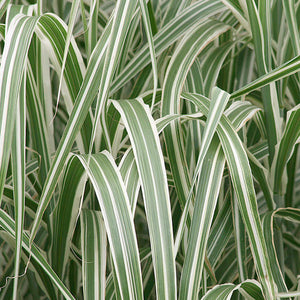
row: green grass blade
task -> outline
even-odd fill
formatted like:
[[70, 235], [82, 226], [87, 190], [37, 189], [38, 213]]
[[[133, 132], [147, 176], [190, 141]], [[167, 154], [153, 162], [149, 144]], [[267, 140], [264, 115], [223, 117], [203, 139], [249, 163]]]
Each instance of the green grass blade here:
[[[227, 93], [216, 87], [212, 91], [212, 99], [210, 104], [210, 108], [209, 112], [207, 116], [207, 120], [203, 135], [202, 142], [201, 140], [202, 145], [200, 151], [195, 171], [194, 179], [199, 175], [198, 174], [202, 168], [202, 164], [205, 156], [207, 152], [213, 137], [219, 121], [221, 117], [228, 102], [230, 95]], [[193, 180], [192, 189], [195, 182], [195, 179]]]
[[[57, 290], [55, 286], [45, 271], [40, 266], [37, 261], [32, 259], [30, 262], [30, 269], [26, 273], [26, 277], [28, 276], [29, 285], [32, 290], [32, 296], [35, 296], [36, 298], [40, 298], [41, 293], [50, 299], [56, 299]], [[3, 276], [1, 283], [1, 299], [11, 299], [13, 294], [12, 286], [12, 282], [9, 278], [9, 276], [14, 273], [9, 269], [13, 269], [13, 263], [7, 261], [7, 269], [3, 272]], [[3, 239], [3, 241], [13, 249], [15, 242], [12, 236], [3, 230], [1, 226], [1, 236]], [[22, 267], [27, 266], [30, 257], [27, 251], [23, 250], [21, 255], [22, 261]], [[18, 299], [22, 293], [22, 284], [19, 284], [18, 293]], [[38, 282], [38, 286], [37, 283], [34, 286], [33, 282]]]
[[211, 290], [203, 297], [202, 296], [202, 300], [206, 300], [221, 299], [230, 299], [232, 294], [235, 289], [235, 287], [234, 285], [229, 283], [229, 284], [218, 285], [216, 286]]
[[[82, 56], [76, 44], [73, 36], [68, 36], [69, 33], [66, 25], [58, 16], [51, 14], [46, 14], [40, 17], [36, 31], [37, 35], [44, 46], [46, 48], [51, 61], [58, 75], [61, 76], [62, 83], [61, 87], [64, 98], [64, 102], [70, 115], [79, 92], [80, 88], [83, 83], [83, 78], [86, 73]], [[92, 123], [91, 116], [88, 114], [86, 119], [80, 136], [78, 136], [76, 140], [78, 148], [82, 151], [87, 151], [89, 143], [89, 137], [91, 130]], [[68, 38], [70, 39], [68, 48], [68, 52], [65, 53], [66, 42], [68, 44]], [[49, 122], [53, 122], [53, 118]]]
[[[141, 273], [137, 243], [131, 210], [129, 201], [121, 175], [114, 161], [109, 153], [105, 152], [96, 155], [88, 156], [77, 156], [87, 173], [92, 183], [98, 199], [103, 217], [113, 259], [117, 280], [121, 295], [123, 299], [143, 299]], [[94, 287], [95, 282], [90, 283]]]
[[[241, 129], [249, 119], [251, 119], [259, 110], [259, 108], [253, 105], [246, 101], [236, 101], [226, 110], [225, 114], [228, 118], [237, 131]], [[259, 183], [262, 189], [267, 203], [270, 210], [274, 207], [274, 203], [272, 197], [272, 192], [268, 180], [268, 172], [252, 153], [246, 149], [251, 169], [255, 178]], [[265, 146], [263, 149], [269, 150]]]
[[231, 10], [233, 14], [243, 26], [249, 33], [251, 31], [249, 24], [246, 19], [244, 15], [243, 9], [241, 7], [239, 1], [229, 0], [221, 0], [224, 4], [225, 5]]
[[205, 60], [202, 66], [202, 74], [205, 74], [204, 87], [204, 92], [203, 94], [208, 96], [209, 97], [211, 96], [211, 92], [213, 88], [216, 84], [221, 68], [223, 65], [225, 59], [233, 48], [234, 48], [235, 44], [235, 43], [228, 42], [224, 45], [217, 48], [214, 48], [206, 55]]
[[247, 153], [252, 173], [255, 178], [258, 182], [263, 192], [269, 210], [271, 210], [275, 208], [275, 203], [272, 196], [272, 190], [270, 186], [269, 179], [269, 173], [266, 169], [249, 150]]
[[293, 295], [287, 293], [288, 291], [284, 278], [284, 274], [282, 272], [279, 265], [275, 247], [273, 233], [274, 235], [275, 223], [275, 218], [285, 219], [287, 221], [291, 221], [300, 224], [300, 210], [295, 208], [281, 208], [269, 213], [264, 216], [263, 223], [264, 232], [268, 243], [270, 246], [270, 253], [271, 265], [276, 283], [278, 287], [279, 294], [286, 293], [285, 298], [293, 297]]
[[186, 7], [189, 6], [192, 1], [190, 0], [185, 0], [181, 1], [171, 0], [168, 6], [167, 7], [163, 21], [163, 24], [166, 24], [171, 20], [178, 15], [178, 13]]
[[[108, 41], [108, 45], [106, 53], [105, 58], [98, 94], [96, 108], [94, 116], [95, 116], [89, 149], [89, 153], [91, 153], [93, 144], [95, 139], [96, 131], [96, 126], [100, 119], [100, 115], [107, 101], [111, 84], [120, 56], [123, 46], [124, 40], [129, 29], [130, 22], [135, 10], [136, 4], [136, 0], [128, 1], [124, 0], [122, 1], [118, 1], [115, 9], [112, 21], [112, 26], [110, 34]], [[107, 142], [110, 143], [109, 139]]]
[[72, 37], [72, 33], [76, 19], [76, 17], [80, 2], [80, 0], [73, 0], [72, 3], [69, 20], [68, 28], [65, 42], [65, 46], [63, 54], [62, 62], [61, 71], [59, 78], [59, 83], [57, 101], [57, 106], [60, 98], [60, 96], [63, 78], [63, 75], [69, 50], [69, 48], [71, 41]]
[[0, 105], [0, 195], [2, 195], [7, 171], [12, 141], [16, 107], [20, 90], [22, 75], [24, 71], [26, 59], [25, 58], [27, 54], [30, 41], [38, 18], [22, 16], [16, 16], [10, 26], [6, 36], [5, 48], [4, 50], [0, 70], [0, 96], [1, 100]]
[[224, 154], [217, 137], [213, 139], [205, 157], [202, 167], [199, 174], [199, 183], [197, 187], [197, 191], [195, 197], [195, 203], [192, 221], [190, 229], [188, 246], [182, 273], [179, 298], [182, 299], [195, 299], [198, 294], [204, 261], [206, 247], [208, 236], [218, 197], [225, 163]]
[[[296, 143], [299, 143], [300, 133], [300, 104], [288, 112], [288, 117], [285, 129], [281, 140], [278, 146], [278, 152], [275, 158], [273, 168], [274, 185], [273, 188], [275, 200], [276, 202], [276, 198], [281, 196], [285, 193], [285, 189], [283, 181], [284, 175], [284, 170], [293, 152]], [[284, 203], [277, 203], [281, 207]]]
[[[190, 29], [189, 33], [184, 38], [178, 46], [169, 64], [164, 85], [162, 99], [162, 116], [169, 115], [178, 114], [180, 94], [183, 87], [184, 81], [191, 66], [194, 60], [205, 47], [222, 33], [228, 30], [229, 27], [218, 22], [210, 21]], [[189, 193], [191, 185], [189, 173], [187, 169], [187, 164], [183, 148], [182, 133], [180, 126], [179, 121], [174, 121], [164, 130], [164, 134], [173, 178], [180, 203], [183, 209]]]
[[[261, 76], [269, 72], [271, 68], [271, 58], [270, 35], [270, 19], [271, 7], [270, 0], [262, 1], [259, 4], [259, 12], [257, 8], [254, 0], [247, 0], [247, 5], [251, 30], [255, 52], [256, 61], [259, 75]], [[274, 82], [271, 82], [269, 86], [264, 87], [262, 90], [262, 97], [264, 108], [265, 122], [267, 131], [269, 148], [269, 161], [272, 162], [275, 151], [275, 145], [276, 145], [281, 133], [281, 121], [276, 87]]]
[[83, 281], [84, 299], [105, 299], [105, 282], [106, 260], [106, 234], [105, 227], [100, 211], [95, 211], [83, 209], [81, 213], [81, 230], [82, 234], [81, 239], [83, 263], [82, 266]]
[[5, 38], [5, 30], [6, 26], [4, 24], [0, 24], [0, 32], [1, 40], [4, 40]]
[[26, 114], [25, 109], [26, 105], [25, 88], [25, 82], [23, 81], [21, 85], [20, 99], [17, 104], [17, 109], [15, 126], [14, 131], [14, 137], [12, 143], [12, 168], [14, 188], [15, 212], [15, 226], [16, 224], [15, 232], [16, 240], [15, 263], [13, 297], [13, 299], [17, 299], [18, 278], [19, 274], [19, 269], [20, 259], [22, 247], [22, 241], [24, 221], [25, 201], [25, 149], [26, 127]]
[[[204, 159], [209, 145], [216, 128], [230, 95], [219, 89], [215, 88], [212, 93], [212, 99], [205, 129], [202, 140], [202, 144], [194, 177], [198, 176], [198, 172], [205, 174], [199, 177], [196, 197], [195, 202], [195, 207], [190, 232], [190, 236], [187, 253], [182, 275], [180, 295], [181, 299], [193, 299], [198, 293], [203, 265], [206, 246], [209, 231], [220, 187], [224, 165], [223, 153], [218, 147], [218, 142], [215, 140], [214, 147], [210, 146], [210, 151], [207, 158]], [[235, 127], [238, 127], [257, 111], [253, 106], [246, 103], [235, 103], [227, 113], [231, 118]], [[206, 165], [202, 170], [202, 163]], [[208, 161], [213, 163], [204, 163]]]
[[71, 243], [77, 220], [79, 216], [81, 203], [81, 195], [86, 178], [80, 162], [73, 155], [68, 162], [64, 174], [63, 183], [57, 205], [53, 213], [52, 220], [53, 226], [51, 235], [52, 239], [51, 258], [51, 265], [60, 278], [64, 277], [66, 271], [66, 267], [70, 254]]
[[8, 0], [1, 0], [0, 5], [0, 20], [6, 11], [10, 1]]
[[95, 0], [91, 2], [89, 14], [89, 22], [88, 22], [85, 35], [86, 35], [85, 42], [86, 40], [87, 57], [89, 61], [91, 54], [97, 43], [98, 35], [98, 14], [99, 10], [100, 0]]
[[238, 285], [230, 284], [226, 284], [218, 285], [216, 286], [207, 293], [202, 299], [203, 300], [208, 300], [223, 299], [230, 300], [234, 291], [238, 290], [242, 296], [246, 299], [254, 299], [261, 300], [265, 299], [262, 294], [261, 287], [259, 283], [257, 281], [253, 280], [247, 280]]
[[154, 87], [153, 88], [153, 94], [152, 103], [151, 107], [153, 107], [155, 100], [157, 88], [158, 80], [158, 74], [156, 58], [154, 44], [153, 39], [153, 35], [150, 22], [150, 18], [148, 12], [147, 5], [145, 0], [139, 0], [139, 3], [142, 14], [144, 24], [149, 45], [151, 60], [153, 76]]
[[250, 92], [263, 87], [273, 82], [281, 79], [291, 75], [297, 72], [299, 72], [300, 68], [300, 56], [297, 56], [280, 66], [274, 69], [266, 74], [261, 76], [255, 80], [231, 94], [231, 98], [235, 98], [245, 94], [250, 93]]
[[300, 53], [300, 44], [299, 31], [297, 21], [296, 11], [295, 4], [296, 4], [294, 0], [286, 0], [288, 1], [283, 1], [283, 4], [284, 10], [290, 33], [290, 37], [293, 48], [295, 55], [299, 55]]
[[131, 209], [131, 210], [134, 214], [136, 207], [138, 198], [138, 194], [140, 189], [140, 185], [139, 176], [132, 148], [129, 148], [124, 155], [119, 165], [120, 172], [125, 185], [126, 186], [126, 190], [129, 198]]
[[[252, 251], [256, 264], [256, 269], [261, 281], [264, 291], [266, 297], [275, 298], [276, 289], [271, 270], [265, 240], [263, 234], [262, 227], [258, 211], [255, 192], [248, 160], [245, 150], [237, 134], [228, 120], [225, 116], [222, 116], [217, 130], [225, 155], [229, 167], [231, 178], [237, 197], [241, 214], [243, 218], [250, 241], [252, 245]], [[202, 112], [208, 114], [209, 100], [202, 96], [194, 94], [190, 94], [184, 93], [184, 97], [190, 100], [197, 105]]]
[[130, 138], [135, 156], [136, 162], [140, 177], [149, 230], [151, 244], [156, 286], [156, 294], [158, 299], [176, 299], [175, 263], [173, 235], [170, 204], [166, 173], [157, 130], [153, 119], [150, 114], [148, 107], [145, 106], [142, 101], [132, 100], [126, 101], [114, 101], [113, 103], [120, 113]]
[[260, 109], [256, 106], [247, 101], [234, 101], [236, 102], [232, 103], [224, 113], [230, 121], [234, 127], [236, 131], [239, 131], [246, 123], [248, 121], [253, 118], [253, 117]]
[[246, 262], [247, 262], [246, 240], [246, 234], [245, 227], [240, 214], [238, 206], [238, 202], [234, 193], [233, 199], [234, 203], [233, 204], [234, 224], [234, 228], [236, 247], [237, 258], [239, 275], [240, 281], [244, 281], [247, 277], [248, 279], [247, 272], [247, 266]]
[[274, 234], [273, 221], [275, 214], [276, 216], [276, 211], [272, 211], [274, 212], [269, 212], [263, 216], [263, 227], [264, 233], [269, 250], [270, 263], [272, 270], [274, 278], [274, 280], [276, 283], [278, 288], [278, 292], [287, 292], [288, 290], [284, 280], [284, 278], [278, 262], [276, 251], [274, 245], [273, 232]]
[[39, 171], [41, 181], [45, 180], [48, 171], [50, 166], [50, 154], [49, 152], [51, 148], [49, 140], [47, 138], [48, 135], [46, 122], [38, 88], [34, 78], [34, 74], [32, 69], [31, 64], [28, 64], [27, 69], [26, 94], [27, 100], [28, 122], [29, 127], [31, 131], [36, 133], [32, 137], [32, 148], [40, 154], [41, 161]]
[[62, 170], [77, 134], [83, 124], [92, 103], [97, 93], [99, 81], [101, 80], [101, 74], [103, 66], [106, 48], [108, 43], [108, 39], [111, 27], [109, 24], [97, 45], [90, 60], [90, 62], [84, 79], [77, 97], [71, 114], [56, 151], [56, 155], [53, 161], [43, 188], [42, 194], [40, 198], [39, 206], [31, 232], [31, 242], [32, 242], [37, 232], [43, 214], [49, 203]]
[[[198, 1], [188, 7], [180, 14], [163, 27], [154, 37], [154, 44], [156, 55], [159, 55], [171, 45], [175, 42], [200, 20], [205, 21], [210, 17], [224, 10], [224, 6], [220, 1], [205, 0], [203, 1]], [[111, 92], [113, 93], [120, 89], [123, 85], [136, 75], [145, 67], [150, 63], [150, 54], [147, 46], [145, 46], [135, 55], [134, 59], [131, 60], [117, 77], [112, 81]]]
[[[40, 267], [44, 270], [53, 283], [59, 289], [66, 299], [70, 299], [75, 300], [73, 296], [55, 273], [45, 259], [38, 248], [33, 244], [29, 245], [29, 236], [23, 232], [22, 243], [22, 248], [27, 252], [31, 254], [31, 259], [35, 260]], [[14, 238], [15, 238], [15, 223], [7, 213], [1, 209], [0, 212], [0, 226]]]
[[[229, 94], [226, 93], [218, 88], [214, 88], [212, 94], [212, 99], [209, 114], [207, 117], [207, 122], [204, 131], [200, 150], [197, 162], [191, 187], [185, 206], [184, 211], [181, 217], [180, 226], [177, 232], [175, 247], [177, 253], [177, 250], [183, 234], [183, 230], [188, 216], [188, 210], [192, 198], [192, 194], [197, 178], [199, 181], [199, 174], [201, 171], [203, 163], [216, 129], [217, 125], [229, 99]], [[207, 232], [203, 231], [199, 232], [197, 224], [195, 229], [191, 230], [203, 234], [204, 238], [204, 245], [205, 241]], [[214, 155], [218, 156], [219, 151], [212, 149], [210, 154], [212, 159]], [[201, 259], [203, 261], [204, 256], [202, 258], [200, 254], [200, 258], [199, 260], [200, 264], [200, 268], [198, 272], [201, 273]], [[216, 195], [212, 194], [212, 199], [216, 199]], [[208, 190], [206, 195], [209, 195], [209, 192], [213, 190]], [[196, 251], [196, 257], [198, 257], [198, 251]], [[199, 273], [194, 276], [199, 277]], [[223, 172], [219, 170], [218, 174]], [[215, 154], [211, 154], [214, 152], [215, 150]], [[211, 172], [214, 172], [213, 168]], [[209, 177], [207, 177], [203, 180], [205, 180]], [[201, 199], [200, 201], [206, 201]], [[184, 293], [185, 297], [187, 295]], [[209, 213], [208, 216], [209, 219]]]
[[219, 259], [222, 252], [225, 248], [233, 232], [233, 225], [232, 214], [230, 204], [228, 197], [224, 197], [225, 202], [222, 206], [217, 216], [211, 229], [210, 234], [207, 245], [207, 255], [209, 260], [213, 267], [215, 266]]

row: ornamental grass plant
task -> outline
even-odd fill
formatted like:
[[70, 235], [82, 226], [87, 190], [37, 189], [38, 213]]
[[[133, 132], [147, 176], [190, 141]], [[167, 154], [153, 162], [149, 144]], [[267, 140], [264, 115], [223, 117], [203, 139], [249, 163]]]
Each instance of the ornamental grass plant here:
[[158, 0], [0, 0], [0, 299], [104, 299], [214, 300], [219, 299], [300, 299], [300, 170], [299, 166], [300, 116], [300, 0]]

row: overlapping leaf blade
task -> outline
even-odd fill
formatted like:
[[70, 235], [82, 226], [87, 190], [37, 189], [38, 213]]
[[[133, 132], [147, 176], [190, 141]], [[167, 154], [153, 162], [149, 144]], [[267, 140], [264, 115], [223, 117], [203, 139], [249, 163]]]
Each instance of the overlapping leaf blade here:
[[[22, 242], [22, 248], [31, 254], [31, 259], [34, 259], [38, 264], [45, 272], [53, 283], [59, 289], [66, 299], [70, 299], [74, 300], [75, 299], [59, 278], [45, 259], [43, 255], [40, 251], [34, 244], [30, 244], [28, 235], [25, 233], [23, 233]], [[0, 223], [1, 227], [13, 237], [15, 237], [15, 223], [7, 213], [1, 209], [0, 212]]]
[[[256, 198], [249, 163], [245, 151], [239, 138], [227, 118], [224, 115], [221, 119], [217, 130], [229, 168], [232, 182], [238, 199], [239, 206], [252, 247], [253, 256], [256, 262], [257, 272], [260, 278], [264, 291], [266, 297], [275, 298], [276, 289], [269, 263], [267, 248], [263, 234], [260, 218], [258, 212]], [[209, 100], [202, 96], [194, 94], [185, 94], [183, 96], [197, 104], [201, 111], [208, 114]]]
[[53, 161], [43, 188], [43, 190], [39, 204], [39, 208], [36, 215], [35, 222], [32, 229], [32, 235], [31, 240], [33, 240], [35, 236], [43, 214], [50, 201], [59, 177], [61, 173], [77, 134], [85, 120], [87, 114], [90, 108], [92, 102], [97, 93], [98, 85], [101, 78], [101, 73], [103, 66], [106, 48], [111, 27], [109, 25], [103, 34], [96, 47], [91, 58], [86, 74], [77, 97], [72, 111], [62, 137], [56, 151], [56, 155]]
[[257, 281], [253, 280], [247, 280], [236, 286], [233, 284], [228, 284], [218, 285], [211, 290], [203, 297], [202, 298], [203, 300], [224, 299], [231, 299], [231, 297], [234, 291], [237, 290], [241, 293], [241, 295], [245, 297], [245, 299], [264, 299], [264, 298], [261, 292], [261, 287], [259, 283]]
[[[210, 21], [190, 29], [189, 33], [181, 42], [176, 49], [168, 68], [164, 85], [162, 100], [162, 116], [176, 114], [178, 113], [180, 94], [187, 74], [195, 58], [206, 46], [209, 43], [219, 36], [222, 33], [229, 29], [228, 27], [218, 22]], [[164, 132], [170, 164], [175, 185], [181, 206], [184, 207], [186, 200], [188, 196], [191, 184], [190, 176], [187, 167], [186, 159], [184, 153], [182, 138], [182, 132], [178, 121], [174, 121], [166, 128]]]
[[[285, 188], [282, 187], [282, 182], [284, 171], [286, 165], [292, 154], [295, 146], [299, 142], [300, 134], [300, 106], [298, 105], [288, 112], [288, 118], [286, 126], [281, 140], [278, 146], [278, 152], [276, 156], [276, 160], [274, 162], [274, 168], [273, 172], [274, 180], [274, 193], [275, 197], [280, 196], [284, 193]], [[283, 203], [280, 204], [283, 205]]]
[[[224, 10], [224, 6], [218, 1], [206, 0], [204, 1], [198, 1], [188, 7], [180, 14], [161, 29], [154, 39], [154, 48], [157, 55], [161, 54], [165, 50], [194, 25], [201, 19], [203, 21], [212, 16]], [[150, 63], [150, 56], [147, 47], [143, 47], [138, 54], [136, 54], [134, 59], [126, 66], [113, 82], [111, 88], [112, 92], [116, 91], [146, 66]]]
[[[78, 156], [93, 185], [95, 192], [97, 196], [103, 217], [113, 259], [116, 276], [122, 299], [143, 299], [141, 273], [137, 243], [132, 216], [130, 209], [130, 204], [121, 175], [114, 161], [109, 153], [105, 152], [91, 156]], [[95, 275], [100, 273], [99, 269], [93, 274], [97, 280], [92, 282], [93, 290], [98, 280]], [[95, 263], [93, 268], [98, 268], [99, 264]], [[98, 245], [93, 251], [97, 251]], [[99, 227], [97, 230], [101, 230]]]
[[176, 299], [176, 293], [175, 262], [173, 235], [167, 178], [165, 169], [157, 131], [153, 120], [148, 109], [142, 102], [142, 100], [126, 100], [117, 102], [113, 102], [120, 113], [128, 133], [131, 141], [140, 178], [148, 224], [151, 243], [153, 263], [154, 267], [157, 295], [158, 299]]

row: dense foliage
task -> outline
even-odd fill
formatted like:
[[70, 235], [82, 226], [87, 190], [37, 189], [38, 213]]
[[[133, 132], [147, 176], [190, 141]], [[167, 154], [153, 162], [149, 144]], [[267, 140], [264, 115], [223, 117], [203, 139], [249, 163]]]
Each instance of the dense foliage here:
[[83, 0], [21, 1], [0, 0], [0, 299], [272, 299], [300, 297], [300, 176], [298, 144], [300, 140], [300, 0]]

